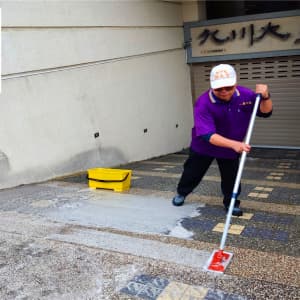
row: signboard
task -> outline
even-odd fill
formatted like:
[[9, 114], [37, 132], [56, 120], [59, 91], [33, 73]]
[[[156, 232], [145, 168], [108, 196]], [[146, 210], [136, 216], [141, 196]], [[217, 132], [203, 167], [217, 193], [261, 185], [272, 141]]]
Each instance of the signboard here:
[[230, 59], [248, 58], [272, 56], [293, 55], [300, 55], [300, 14], [298, 15], [273, 18], [267, 18], [255, 20], [248, 20], [240, 22], [217, 23], [211, 25], [209, 21], [200, 23], [188, 23], [185, 27], [185, 46], [188, 51], [188, 62], [201, 61], [206, 61]]

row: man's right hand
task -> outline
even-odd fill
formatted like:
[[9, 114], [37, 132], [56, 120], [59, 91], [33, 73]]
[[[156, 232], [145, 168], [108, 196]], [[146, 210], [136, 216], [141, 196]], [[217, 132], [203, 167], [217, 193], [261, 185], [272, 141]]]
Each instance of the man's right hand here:
[[244, 151], [248, 153], [250, 152], [251, 148], [251, 146], [250, 145], [243, 142], [233, 141], [232, 145], [232, 149], [236, 152], [238, 153], [242, 153]]

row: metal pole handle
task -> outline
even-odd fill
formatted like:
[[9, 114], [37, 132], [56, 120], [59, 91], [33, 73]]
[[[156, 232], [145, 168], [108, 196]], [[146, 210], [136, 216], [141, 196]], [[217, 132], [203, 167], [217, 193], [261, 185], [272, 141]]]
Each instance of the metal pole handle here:
[[[235, 181], [231, 200], [227, 215], [223, 233], [220, 246], [220, 250], [224, 250], [226, 240], [229, 228], [232, 215], [232, 213], [237, 196], [238, 190], [240, 183], [243, 170], [246, 159], [247, 153], [243, 150], [241, 157], [237, 174]], [[260, 104], [261, 95], [257, 94], [255, 102], [250, 121], [248, 127], [244, 143], [248, 144], [251, 142], [250, 141], [258, 108], [259, 102]]]

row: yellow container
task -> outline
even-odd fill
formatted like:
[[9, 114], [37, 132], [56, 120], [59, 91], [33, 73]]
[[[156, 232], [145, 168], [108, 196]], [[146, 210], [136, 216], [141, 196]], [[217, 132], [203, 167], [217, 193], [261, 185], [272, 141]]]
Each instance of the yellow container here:
[[131, 175], [132, 171], [130, 170], [99, 168], [88, 169], [88, 183], [89, 187], [94, 188], [112, 189], [113, 190], [117, 192], [127, 191], [130, 187]]

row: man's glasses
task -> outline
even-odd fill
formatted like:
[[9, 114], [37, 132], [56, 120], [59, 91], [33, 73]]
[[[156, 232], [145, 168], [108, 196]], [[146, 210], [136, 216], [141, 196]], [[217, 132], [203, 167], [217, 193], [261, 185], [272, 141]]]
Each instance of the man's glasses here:
[[227, 87], [223, 87], [215, 89], [214, 90], [214, 91], [221, 92], [223, 89], [227, 91], [232, 91], [230, 90], [234, 89], [235, 86], [231, 86]]

